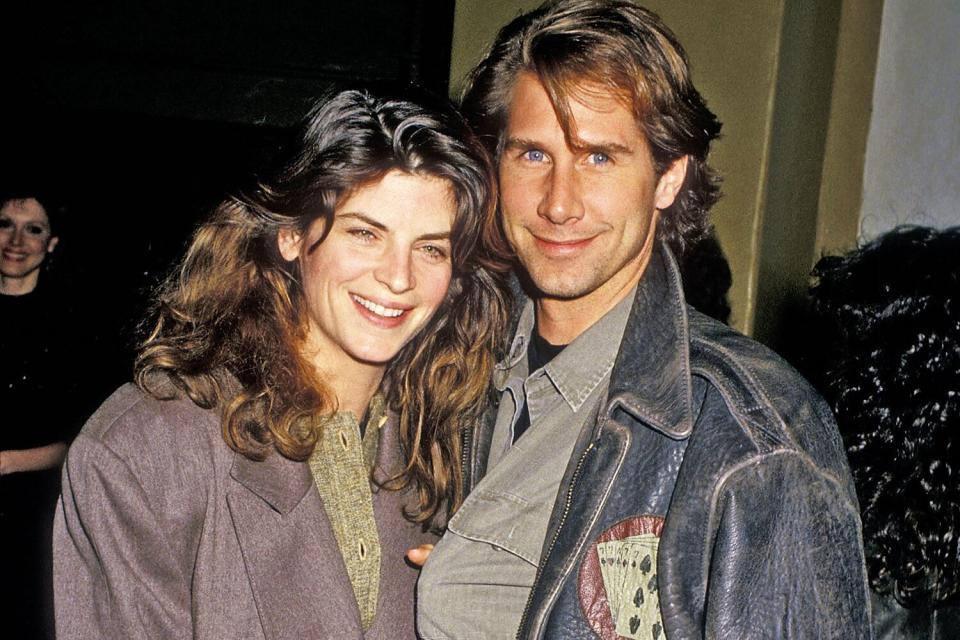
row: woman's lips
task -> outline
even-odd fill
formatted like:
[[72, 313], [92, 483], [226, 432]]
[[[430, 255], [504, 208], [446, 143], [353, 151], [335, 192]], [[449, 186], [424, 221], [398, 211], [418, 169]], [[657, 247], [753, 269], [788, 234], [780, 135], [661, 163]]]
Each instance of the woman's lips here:
[[362, 316], [378, 326], [385, 328], [392, 328], [398, 326], [404, 322], [408, 311], [412, 308], [408, 305], [387, 304], [383, 304], [357, 294], [350, 294], [351, 299]]
[[7, 250], [3, 250], [2, 255], [4, 259], [15, 261], [23, 261], [30, 255], [23, 252]]

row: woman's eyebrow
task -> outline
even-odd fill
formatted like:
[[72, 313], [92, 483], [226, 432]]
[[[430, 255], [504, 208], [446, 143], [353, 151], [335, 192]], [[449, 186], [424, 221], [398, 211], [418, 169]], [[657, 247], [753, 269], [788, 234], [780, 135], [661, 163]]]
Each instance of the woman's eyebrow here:
[[381, 222], [372, 218], [361, 212], [345, 212], [336, 214], [336, 219], [347, 218], [359, 220], [376, 228], [383, 231], [387, 231], [388, 227]]
[[[337, 219], [347, 218], [361, 221], [374, 227], [385, 232], [391, 231], [389, 227], [383, 223], [372, 218], [361, 212], [346, 212], [336, 215]], [[417, 237], [418, 240], [448, 240], [452, 236], [450, 231], [439, 232], [423, 234]]]

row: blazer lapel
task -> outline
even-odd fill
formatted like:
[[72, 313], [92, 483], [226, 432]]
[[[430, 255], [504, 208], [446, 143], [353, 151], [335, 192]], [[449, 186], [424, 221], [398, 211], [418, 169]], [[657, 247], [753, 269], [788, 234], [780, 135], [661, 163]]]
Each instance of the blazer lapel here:
[[231, 477], [237, 483], [227, 491], [227, 501], [265, 636], [269, 640], [335, 637], [361, 637], [362, 633], [356, 601], [337, 543], [306, 463], [292, 462], [273, 452], [264, 462], [252, 461], [238, 454], [231, 470]]

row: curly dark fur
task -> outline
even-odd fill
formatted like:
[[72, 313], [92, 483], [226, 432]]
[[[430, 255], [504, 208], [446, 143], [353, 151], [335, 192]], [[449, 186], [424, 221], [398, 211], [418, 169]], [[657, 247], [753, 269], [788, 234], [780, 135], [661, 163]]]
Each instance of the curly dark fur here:
[[941, 231], [918, 227], [900, 227], [846, 256], [824, 258], [815, 266], [814, 309], [834, 338], [825, 345], [824, 390], [833, 407], [846, 445], [861, 504], [868, 569], [873, 589], [881, 594], [892, 593], [904, 607], [925, 603], [938, 606], [960, 597], [960, 557], [957, 550], [960, 537], [960, 389], [960, 226]]

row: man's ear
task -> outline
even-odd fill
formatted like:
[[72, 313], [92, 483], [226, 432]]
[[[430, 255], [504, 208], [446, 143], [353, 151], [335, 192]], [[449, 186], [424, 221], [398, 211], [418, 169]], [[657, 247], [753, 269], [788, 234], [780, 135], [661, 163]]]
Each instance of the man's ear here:
[[59, 241], [59, 236], [53, 236], [49, 238], [46, 251], [48, 253], [52, 253], [57, 245]]
[[292, 227], [283, 227], [278, 231], [277, 238], [278, 248], [281, 255], [286, 261], [294, 261], [299, 258], [302, 239], [302, 234], [297, 230]]
[[655, 194], [655, 209], [662, 210], [667, 208], [672, 205], [683, 184], [685, 178], [688, 160], [688, 156], [685, 155], [673, 161], [664, 173], [660, 177], [657, 184]]

